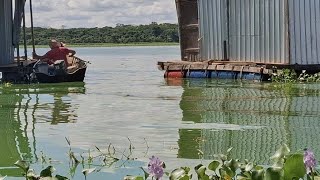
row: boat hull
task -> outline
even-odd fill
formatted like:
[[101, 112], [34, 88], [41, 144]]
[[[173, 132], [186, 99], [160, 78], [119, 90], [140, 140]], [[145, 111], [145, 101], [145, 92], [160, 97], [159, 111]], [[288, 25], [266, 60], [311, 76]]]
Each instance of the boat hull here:
[[40, 83], [52, 83], [69, 82], [83, 82], [85, 77], [86, 69], [87, 68], [82, 68], [80, 69], [79, 69], [73, 73], [61, 75], [50, 75], [42, 73], [35, 73], [37, 80]]

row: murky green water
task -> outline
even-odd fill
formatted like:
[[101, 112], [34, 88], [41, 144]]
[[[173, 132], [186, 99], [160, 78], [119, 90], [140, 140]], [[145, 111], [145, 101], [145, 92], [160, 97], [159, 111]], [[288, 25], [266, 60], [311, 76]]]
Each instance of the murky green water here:
[[[133, 161], [120, 161], [109, 168], [98, 166], [102, 163], [98, 159], [90, 167], [86, 164], [85, 168], [95, 167], [101, 172], [90, 174], [90, 179], [121, 179], [128, 174], [137, 174], [141, 173], [138, 167], [145, 165], [151, 155], [156, 155], [165, 161], [169, 169], [184, 165], [195, 166], [200, 160], [195, 159], [211, 159], [213, 154], [226, 151], [229, 147], [233, 147], [232, 156], [241, 159], [247, 158], [262, 164], [268, 163], [268, 158], [281, 144], [286, 143], [293, 151], [309, 147], [316, 151], [316, 156], [320, 155], [318, 138], [320, 134], [320, 85], [316, 84], [276, 85], [268, 83], [241, 82], [214, 80], [164, 80], [162, 72], [157, 70], [156, 61], [179, 59], [179, 47], [119, 47], [117, 48], [82, 48], [76, 49], [79, 56], [92, 62], [89, 66], [86, 78], [84, 83], [74, 83], [0, 86], [0, 174], [10, 176], [10, 179], [19, 179], [21, 172], [12, 165], [19, 159], [30, 160], [34, 169], [38, 172], [42, 168], [48, 166], [48, 163], [40, 163], [43, 154], [47, 160], [51, 158], [59, 174], [67, 175], [73, 179], [83, 179], [81, 172], [83, 168], [80, 164], [73, 176], [67, 155], [69, 148], [65, 138], [70, 138], [72, 150], [78, 155], [82, 153], [87, 156], [88, 149], [94, 150], [96, 145], [101, 149], [106, 149], [110, 143], [116, 148], [119, 157], [122, 157], [120, 152], [129, 153], [130, 138], [133, 148], [131, 157], [137, 158]], [[203, 152], [204, 156], [199, 156], [199, 150]], [[46, 49], [40, 49], [39, 54], [43, 53]]]

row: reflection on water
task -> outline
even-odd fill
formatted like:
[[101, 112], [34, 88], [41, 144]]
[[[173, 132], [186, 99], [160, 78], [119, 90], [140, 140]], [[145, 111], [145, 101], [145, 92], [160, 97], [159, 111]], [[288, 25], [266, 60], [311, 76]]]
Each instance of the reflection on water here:
[[21, 176], [21, 172], [16, 168], [13, 167], [13, 164], [20, 159], [32, 161], [38, 161], [36, 150], [35, 125], [37, 123], [41, 123], [41, 119], [46, 116], [46, 121], [50, 120], [52, 125], [60, 123], [64, 123], [73, 122], [75, 116], [73, 108], [65, 98], [68, 93], [85, 93], [84, 83], [70, 83], [68, 84], [61, 84], [48, 87], [48, 85], [36, 85], [32, 86], [24, 85], [16, 85], [8, 87], [4, 86], [0, 87], [0, 135], [1, 139], [0, 144], [0, 174], [11, 176]]
[[320, 84], [279, 85], [269, 84], [254, 84], [230, 82], [210, 80], [187, 80], [183, 82], [184, 90], [181, 101], [180, 106], [183, 111], [183, 116], [182, 121], [196, 123], [215, 124], [215, 126], [211, 126], [196, 130], [192, 129], [180, 129], [179, 150], [179, 157], [184, 158], [198, 158], [198, 149], [204, 152], [204, 159], [212, 159], [212, 155], [216, 153], [226, 152], [228, 148], [233, 147], [232, 156], [236, 158], [255, 160], [260, 163], [267, 163], [271, 154], [282, 144], [288, 144], [292, 150], [298, 150], [308, 147], [312, 148], [319, 154], [320, 143], [317, 138], [320, 134], [320, 121], [319, 117], [320, 113]]
[[18, 159], [23, 158], [31, 158], [31, 150], [29, 146], [29, 141], [26, 135], [26, 128], [21, 126], [21, 120], [15, 120], [15, 112], [14, 112], [16, 104], [20, 104], [23, 99], [21, 95], [11, 94], [6, 94], [5, 92], [1, 92], [0, 97], [0, 138], [1, 136], [0, 144], [0, 174], [4, 174], [11, 175], [15, 174], [13, 169], [11, 167]]
[[[16, 85], [9, 87], [0, 86], [0, 174], [5, 175], [19, 176], [21, 172], [13, 167], [13, 163], [20, 158], [32, 160], [32, 167], [38, 171], [42, 168], [41, 159], [41, 150], [48, 157], [63, 163], [54, 165], [60, 175], [68, 175], [69, 171], [67, 155], [69, 149], [64, 137], [70, 138], [73, 150], [80, 154], [96, 147], [106, 148], [109, 143], [113, 144], [120, 152], [129, 147], [128, 137], [134, 146], [133, 156], [139, 158], [130, 165], [119, 169], [104, 168], [98, 173], [91, 174], [89, 179], [122, 179], [125, 175], [141, 173], [140, 166], [145, 166], [149, 156], [156, 155], [165, 161], [168, 168], [174, 168], [182, 166], [194, 166], [200, 161], [199, 150], [204, 152], [204, 159], [211, 159], [213, 154], [223, 152], [230, 147], [234, 147], [231, 154], [236, 158], [246, 158], [263, 163], [268, 162], [268, 158], [277, 148], [281, 144], [286, 143], [294, 150], [310, 147], [314, 149], [318, 158], [320, 149], [318, 138], [320, 134], [320, 125], [319, 84], [298, 84], [290, 86], [283, 86], [266, 83], [259, 83], [207, 80], [195, 80], [171, 79], [166, 82], [163, 78], [163, 73], [156, 68], [156, 61], [180, 58], [179, 47], [124, 47], [120, 48], [77, 48], [77, 53], [84, 54], [84, 59], [89, 59], [91, 63], [84, 83], [80, 83], [28, 85]], [[83, 179], [80, 166], [73, 179]]]

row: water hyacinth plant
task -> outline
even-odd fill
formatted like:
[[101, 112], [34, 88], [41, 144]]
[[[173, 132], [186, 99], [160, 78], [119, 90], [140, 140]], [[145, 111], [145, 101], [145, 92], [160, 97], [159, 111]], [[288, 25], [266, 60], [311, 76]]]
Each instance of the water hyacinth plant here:
[[164, 170], [165, 166], [164, 162], [161, 161], [158, 157], [152, 156], [150, 159], [150, 161], [148, 165], [148, 171], [151, 176], [157, 180], [160, 180], [164, 174]]
[[314, 154], [311, 150], [307, 149], [306, 151], [305, 149], [304, 156], [303, 160], [306, 168], [307, 174], [310, 174], [311, 173], [312, 175], [315, 170], [315, 168], [317, 164], [317, 162], [315, 158]]
[[164, 167], [164, 163], [157, 158], [152, 156], [148, 165], [149, 175], [145, 170], [145, 177], [139, 176], [128, 176], [123, 179], [128, 180], [138, 180], [155, 179], [157, 180], [163, 177], [163, 175], [167, 175], [170, 180], [190, 180], [195, 177], [199, 180], [294, 180], [305, 179], [309, 180], [320, 179], [319, 173], [316, 169], [317, 162], [313, 152], [311, 150], [301, 151], [294, 153], [290, 153], [290, 149], [286, 145], [282, 145], [271, 158], [274, 164], [267, 166], [261, 166], [247, 160], [241, 162], [237, 159], [233, 159], [228, 155], [232, 148], [228, 149], [227, 153], [216, 155], [214, 160], [206, 166], [202, 164], [197, 165], [194, 169], [196, 176], [191, 175], [189, 167], [183, 167], [175, 169], [170, 173], [163, 173]]
[[[262, 166], [248, 160], [241, 161], [230, 156], [230, 152], [234, 149], [229, 148], [225, 154], [221, 154], [215, 155], [213, 160], [207, 164], [198, 164], [192, 170], [188, 167], [181, 167], [165, 173], [166, 165], [159, 157], [153, 156], [150, 158], [147, 167], [140, 167], [144, 174], [144, 176], [135, 176], [129, 175], [123, 178], [126, 180], [161, 180], [165, 179], [174, 180], [189, 180], [193, 179], [204, 180], [298, 180], [302, 179], [311, 180], [320, 180], [320, 174], [317, 169], [317, 165], [318, 163], [314, 154], [310, 149], [303, 150], [293, 153], [290, 150], [286, 145], [282, 145], [271, 158], [273, 165], [264, 165]], [[99, 172], [98, 166], [91, 167], [93, 159], [102, 160], [104, 165], [100, 168], [108, 167], [109, 159], [111, 164], [117, 159], [118, 160], [110, 150], [105, 153], [97, 147], [97, 151], [101, 153], [92, 158], [90, 150], [87, 159], [80, 155], [83, 160], [75, 160], [78, 159], [70, 147], [69, 154], [74, 154], [70, 160], [75, 166], [80, 163], [83, 167], [87, 166], [90, 168], [81, 170], [85, 179], [89, 179], [88, 175], [91, 173]], [[26, 180], [48, 179], [55, 180], [65, 180], [70, 178], [53, 173], [55, 169], [51, 164], [44, 169], [37, 175], [35, 171], [31, 169], [28, 161], [19, 160], [14, 164], [21, 169]], [[131, 158], [129, 156], [125, 156], [127, 160]], [[0, 180], [6, 178], [0, 176]], [[71, 178], [74, 178], [70, 172]], [[131, 150], [129, 152], [131, 155]]]
[[297, 74], [294, 70], [288, 69], [277, 69], [276, 72], [275, 72], [271, 74], [271, 79], [269, 79], [273, 82], [289, 83], [306, 82], [320, 82], [320, 73], [310, 74], [307, 73], [304, 69], [301, 73]]

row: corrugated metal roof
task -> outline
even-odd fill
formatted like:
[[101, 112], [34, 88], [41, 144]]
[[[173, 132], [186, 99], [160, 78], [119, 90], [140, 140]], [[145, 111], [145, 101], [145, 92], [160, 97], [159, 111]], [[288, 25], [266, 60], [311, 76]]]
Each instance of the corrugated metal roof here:
[[14, 51], [12, 39], [12, 27], [13, 23], [12, 6], [12, 0], [1, 0], [0, 3], [0, 65], [3, 65], [12, 63], [14, 59]]

